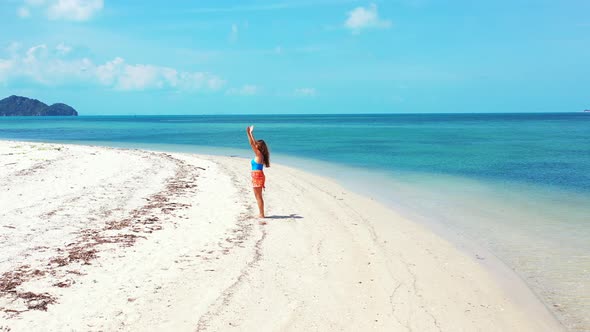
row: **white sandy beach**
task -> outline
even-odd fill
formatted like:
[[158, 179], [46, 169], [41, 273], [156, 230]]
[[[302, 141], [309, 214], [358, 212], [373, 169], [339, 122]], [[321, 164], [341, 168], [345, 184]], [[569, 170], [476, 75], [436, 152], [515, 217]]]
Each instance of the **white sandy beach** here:
[[334, 181], [274, 163], [267, 171], [266, 200], [268, 225], [258, 225], [250, 182], [248, 159], [70, 145], [0, 141], [0, 331], [493, 331], [558, 331], [563, 328], [517, 277], [508, 283], [497, 280], [474, 256], [461, 251], [432, 232], [372, 200], [347, 191]]

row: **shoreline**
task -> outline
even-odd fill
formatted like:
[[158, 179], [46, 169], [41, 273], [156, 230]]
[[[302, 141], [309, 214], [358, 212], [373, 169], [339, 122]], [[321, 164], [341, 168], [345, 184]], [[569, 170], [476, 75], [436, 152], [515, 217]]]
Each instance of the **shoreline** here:
[[[557, 261], [568, 261], [573, 257], [581, 257], [578, 252], [564, 253], [563, 246], [552, 246], [540, 247], [538, 243], [522, 237], [523, 229], [504, 227], [502, 232], [494, 232], [500, 246], [492, 246], [488, 234], [482, 238], [477, 229], [467, 223], [458, 223], [453, 221], [475, 216], [473, 207], [483, 211], [511, 211], [493, 218], [475, 219], [473, 223], [494, 226], [494, 221], [504, 219], [519, 225], [518, 218], [543, 219], [543, 214], [554, 215], [560, 211], [565, 215], [563, 201], [567, 199], [568, 209], [584, 205], [585, 200], [579, 193], [566, 191], [562, 188], [541, 187], [531, 184], [510, 184], [509, 190], [502, 185], [501, 192], [514, 199], [497, 200], [499, 196], [490, 194], [501, 186], [490, 181], [447, 175], [427, 175], [438, 178], [426, 186], [416, 181], [416, 176], [422, 173], [399, 171], [393, 174], [370, 170], [370, 174], [362, 169], [336, 163], [292, 156], [275, 154], [274, 160], [292, 167], [305, 166], [307, 172], [336, 182], [347, 190], [367, 198], [374, 199], [403, 217], [424, 226], [430, 231], [448, 241], [467, 255], [472, 257], [508, 289], [514, 292], [513, 283], [523, 284], [566, 329], [585, 329], [590, 324], [585, 314], [585, 301], [581, 306], [579, 301], [587, 292], [582, 288], [589, 283], [583, 281], [583, 274], [570, 270], [570, 275], [556, 275], [557, 271], [564, 271], [557, 266], [537, 261], [550, 256]], [[200, 146], [191, 148], [163, 144], [157, 147], [155, 151], [170, 151], [169, 148], [181, 153], [212, 154], [216, 156], [248, 156], [250, 151], [228, 148], [213, 148]], [[441, 179], [449, 188], [457, 186], [473, 194], [461, 198], [441, 199], [441, 195], [433, 195], [433, 191], [444, 190], [441, 186]], [[539, 209], [534, 209], [534, 214], [524, 215], [517, 208], [514, 202], [519, 201], [525, 205], [530, 204], [533, 200]], [[528, 270], [519, 264], [519, 260], [538, 259], [533, 265], [546, 268]], [[515, 231], [521, 233], [518, 243], [506, 241], [503, 234], [510, 234]], [[443, 208], [462, 212], [466, 215], [444, 215]], [[530, 252], [532, 247], [537, 247], [540, 254], [544, 249], [547, 256]], [[436, 202], [440, 207], [434, 208], [423, 202]], [[140, 144], [134, 148], [153, 150]], [[516, 253], [519, 247], [527, 253], [523, 255]], [[410, 200], [402, 196], [408, 194], [415, 197]], [[579, 283], [575, 288], [569, 286], [574, 282]], [[560, 201], [563, 206], [556, 206], [556, 201]], [[416, 197], [422, 202], [416, 206]], [[577, 266], [573, 262], [568, 266]], [[516, 254], [511, 254], [509, 248]]]
[[[55, 287], [39, 281], [29, 282], [37, 294], [57, 292], [55, 303], [47, 303], [47, 311], [37, 310], [21, 313], [30, 318], [29, 323], [41, 324], [85, 300], [97, 310], [112, 309], [108, 303], [93, 304], [91, 295], [106, 296], [129, 311], [118, 315], [114, 311], [115, 322], [123, 325], [106, 325], [102, 320], [93, 318], [93, 328], [123, 328], [142, 327], [140, 308], [159, 317], [175, 318], [160, 327], [175, 327], [180, 329], [215, 330], [230, 323], [240, 328], [254, 327], [268, 319], [269, 309], [275, 319], [261, 328], [295, 330], [323, 327], [327, 328], [388, 330], [392, 328], [430, 330], [554, 330], [563, 328], [524, 283], [509, 282], [524, 298], [525, 305], [486, 271], [474, 257], [470, 257], [423, 226], [408, 220], [377, 202], [344, 189], [333, 180], [277, 164], [268, 170], [269, 187], [265, 194], [271, 218], [268, 225], [259, 227], [251, 217], [254, 204], [248, 183], [246, 163], [241, 158], [124, 149], [79, 145], [0, 141], [0, 151], [6, 152], [10, 145], [30, 145], [30, 156], [17, 157], [16, 166], [24, 167], [21, 178], [33, 188], [48, 188], [38, 176], [45, 173], [73, 182], [77, 177], [34, 160], [44, 158], [62, 163], [78, 157], [77, 175], [89, 189], [94, 185], [86, 177], [88, 171], [97, 171], [89, 164], [91, 156], [103, 155], [104, 180], [109, 182], [116, 176], [128, 187], [107, 186], [96, 199], [112, 200], [112, 191], [128, 192], [135, 189], [146, 169], [153, 173], [144, 192], [135, 192], [115, 214], [105, 216], [104, 227], [115, 219], [127, 220], [130, 214], [144, 221], [157, 216], [157, 222], [143, 224], [138, 233], [132, 230], [139, 224], [131, 219], [119, 231], [131, 227], [126, 234], [141, 235], [129, 247], [119, 247], [122, 242], [104, 242], [97, 246], [96, 259], [75, 261], [86, 275], [67, 274], [68, 287]], [[144, 291], [138, 297], [132, 290], [111, 278], [107, 271], [122, 279], [154, 271], [144, 264], [150, 253], [166, 247], [156, 261], [160, 270], [151, 278], [154, 294], [167, 289], [166, 299], [175, 303], [176, 314], [145, 299], [155, 299], [137, 279], [134, 284]], [[60, 218], [85, 217], [89, 213], [62, 204], [63, 209], [55, 208], [41, 213], [52, 223]], [[193, 249], [177, 254], [172, 240], [179, 236]], [[56, 329], [83, 323], [73, 320], [54, 322]], [[161, 201], [157, 205], [141, 203], [159, 193]], [[112, 239], [114, 229], [101, 229], [102, 239]], [[63, 246], [58, 238], [51, 238], [53, 242], [46, 251]], [[169, 266], [170, 255], [177, 257], [179, 270]], [[122, 156], [136, 161], [109, 165]], [[256, 304], [250, 303], [254, 294], [266, 294]], [[113, 267], [127, 266], [123, 276]], [[181, 274], [188, 270], [196, 274], [186, 279]], [[190, 321], [187, 316], [194, 316], [199, 311], [199, 321]], [[96, 226], [92, 222], [83, 227], [90, 227], [96, 236]], [[47, 256], [28, 253], [42, 261]], [[194, 300], [188, 294], [198, 294], [202, 297]], [[342, 318], [343, 313], [351, 314], [347, 321]], [[122, 169], [131, 171], [126, 175], [120, 174]], [[7, 206], [19, 205], [14, 199]], [[60, 215], [70, 209], [70, 216]], [[164, 200], [173, 197], [178, 201]]]

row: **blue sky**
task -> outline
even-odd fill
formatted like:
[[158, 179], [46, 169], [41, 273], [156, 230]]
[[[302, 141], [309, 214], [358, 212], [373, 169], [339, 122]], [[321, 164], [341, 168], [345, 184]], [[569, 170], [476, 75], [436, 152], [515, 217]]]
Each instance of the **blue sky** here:
[[590, 4], [587, 0], [555, 1], [453, 1], [407, 0], [370, 1], [340, 0], [199, 1], [93, 0], [1, 0], [0, 9], [0, 98], [14, 94], [37, 98], [47, 103], [64, 102], [73, 106], [83, 115], [118, 114], [217, 114], [479, 112], [546, 112], [579, 111], [590, 107]]

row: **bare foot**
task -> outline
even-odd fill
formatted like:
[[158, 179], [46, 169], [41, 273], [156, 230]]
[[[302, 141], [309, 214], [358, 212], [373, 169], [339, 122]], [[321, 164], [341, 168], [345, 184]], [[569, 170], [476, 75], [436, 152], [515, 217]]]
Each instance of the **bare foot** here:
[[259, 223], [261, 225], [265, 225], [268, 223], [264, 220], [265, 216], [263, 215], [259, 215], [258, 218], [260, 218]]

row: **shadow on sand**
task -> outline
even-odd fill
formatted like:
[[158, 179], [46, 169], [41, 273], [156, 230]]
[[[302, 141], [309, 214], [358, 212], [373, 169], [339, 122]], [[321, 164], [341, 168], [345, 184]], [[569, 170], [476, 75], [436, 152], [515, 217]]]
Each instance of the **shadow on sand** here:
[[266, 216], [266, 219], [302, 219], [303, 217], [296, 214], [291, 214], [289, 215], [278, 215]]

